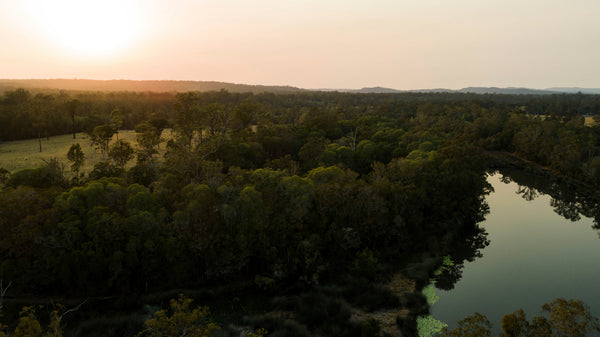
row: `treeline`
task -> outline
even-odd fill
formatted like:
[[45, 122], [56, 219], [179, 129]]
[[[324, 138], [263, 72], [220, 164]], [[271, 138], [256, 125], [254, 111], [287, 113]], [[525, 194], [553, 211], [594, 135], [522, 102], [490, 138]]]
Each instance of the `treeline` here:
[[0, 141], [5, 141], [36, 138], [86, 131], [90, 132], [95, 127], [109, 122], [111, 112], [118, 109], [123, 117], [123, 128], [131, 129], [136, 125], [151, 118], [168, 118], [174, 99], [174, 95], [167, 93], [136, 93], [132, 92], [106, 93], [101, 92], [77, 93], [62, 91], [58, 93], [51, 93], [41, 92], [34, 94], [24, 88], [5, 92], [3, 98], [0, 102]]
[[[223, 90], [194, 93], [205, 104], [216, 103], [227, 105], [237, 105], [245, 101], [259, 106], [257, 122], [281, 123], [297, 125], [301, 116], [311, 110], [344, 115], [341, 119], [348, 119], [365, 113], [394, 117], [399, 113], [415, 115], [418, 111], [428, 111], [432, 104], [443, 109], [452, 109], [455, 105], [473, 104], [488, 110], [514, 111], [532, 115], [556, 116], [581, 115], [594, 115], [600, 113], [600, 96], [576, 94], [540, 95], [510, 95], [446, 93], [359, 94], [328, 92], [302, 92], [282, 94], [268, 93], [231, 93]], [[73, 132], [90, 131], [97, 126], [107, 123], [113, 110], [119, 110], [123, 118], [122, 128], [132, 129], [138, 124], [153, 118], [174, 122], [174, 108], [180, 95], [173, 92], [164, 93], [123, 91], [119, 92], [108, 92], [20, 89], [5, 91], [0, 99], [0, 141], [45, 137]]]
[[591, 186], [597, 186], [600, 182], [600, 124], [596, 123], [592, 126], [586, 126], [583, 116], [576, 114], [570, 114], [565, 116], [533, 117], [522, 114], [496, 112], [483, 115], [472, 123], [466, 130], [465, 138], [486, 149], [506, 151], [544, 167], [548, 167], [560, 174], [586, 183]]

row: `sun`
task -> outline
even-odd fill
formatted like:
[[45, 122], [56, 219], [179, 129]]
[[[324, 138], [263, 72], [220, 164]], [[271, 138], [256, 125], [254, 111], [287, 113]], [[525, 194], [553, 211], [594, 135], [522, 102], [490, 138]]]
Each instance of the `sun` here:
[[141, 28], [139, 3], [135, 1], [121, 0], [59, 0], [47, 1], [24, 1], [34, 20], [33, 25], [51, 42], [71, 53], [89, 56], [103, 56], [116, 53], [126, 48], [138, 38]]

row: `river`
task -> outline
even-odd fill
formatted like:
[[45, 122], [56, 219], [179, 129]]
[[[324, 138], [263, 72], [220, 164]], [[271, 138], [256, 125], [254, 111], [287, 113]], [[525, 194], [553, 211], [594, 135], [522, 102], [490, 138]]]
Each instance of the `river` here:
[[[581, 208], [585, 204], [579, 196], [566, 201], [553, 198], [541, 190], [557, 191], [557, 185], [537, 187], [523, 185], [523, 175], [519, 185], [514, 181], [502, 181], [503, 174], [496, 173], [487, 177], [494, 190], [486, 199], [491, 211], [480, 225], [487, 231], [490, 244], [481, 251], [483, 257], [465, 263], [461, 279], [448, 291], [438, 289], [436, 293], [439, 299], [430, 309], [434, 318], [448, 324], [449, 328], [455, 327], [457, 321], [476, 312], [486, 315], [493, 325], [492, 336], [498, 336], [501, 331], [500, 322], [503, 315], [523, 308], [528, 318], [541, 314], [541, 305], [560, 297], [567, 299], [579, 299], [589, 305], [596, 316], [600, 316], [600, 244], [598, 231], [593, 228], [594, 220], [572, 210]], [[569, 220], [557, 213], [557, 211], [574, 220]]]

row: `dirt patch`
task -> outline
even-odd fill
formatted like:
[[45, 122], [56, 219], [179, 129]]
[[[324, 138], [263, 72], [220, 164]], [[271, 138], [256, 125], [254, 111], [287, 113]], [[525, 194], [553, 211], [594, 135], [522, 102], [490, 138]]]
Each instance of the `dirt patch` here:
[[[357, 319], [362, 321], [370, 317], [376, 319], [381, 323], [381, 327], [383, 331], [394, 336], [400, 335], [396, 322], [396, 317], [406, 318], [409, 313], [409, 309], [404, 307], [399, 307], [397, 308], [377, 311], [368, 313], [357, 309], [353, 311], [353, 316]], [[414, 280], [409, 279], [399, 272], [393, 276], [392, 280], [385, 285], [388, 288], [397, 296], [401, 298], [408, 292], [414, 292], [416, 286]]]

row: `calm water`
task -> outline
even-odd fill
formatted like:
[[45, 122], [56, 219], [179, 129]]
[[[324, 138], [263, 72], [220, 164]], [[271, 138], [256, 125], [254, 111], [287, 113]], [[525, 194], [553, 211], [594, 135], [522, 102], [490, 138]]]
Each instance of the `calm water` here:
[[436, 290], [440, 300], [431, 307], [433, 317], [446, 323], [452, 328], [456, 326], [456, 321], [477, 312], [485, 314], [494, 325], [492, 336], [497, 336], [501, 330], [500, 323], [502, 315], [522, 308], [530, 318], [541, 313], [541, 305], [559, 297], [582, 300], [591, 307], [594, 314], [600, 317], [600, 241], [597, 230], [593, 229], [593, 219], [582, 216], [580, 220], [574, 222], [566, 219], [555, 212], [550, 195], [540, 195], [530, 202], [517, 193], [519, 185], [514, 182], [506, 183], [501, 182], [502, 174], [493, 174], [488, 179], [495, 191], [486, 198], [491, 210], [481, 225], [488, 232], [489, 246], [482, 250], [484, 257], [465, 263], [462, 277], [451, 291]]

